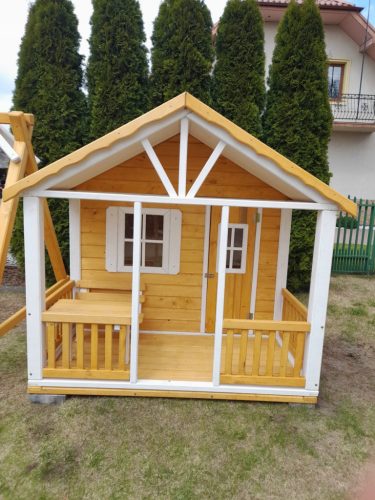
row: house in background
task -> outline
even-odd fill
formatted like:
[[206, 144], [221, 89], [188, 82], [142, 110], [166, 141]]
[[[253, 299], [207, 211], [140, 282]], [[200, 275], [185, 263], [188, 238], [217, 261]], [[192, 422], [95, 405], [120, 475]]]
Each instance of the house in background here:
[[[375, 32], [375, 28], [367, 23], [361, 12], [362, 8], [349, 3], [336, 0], [317, 0], [324, 25], [327, 57], [329, 62], [328, 70], [330, 99], [334, 118], [333, 129], [329, 149], [330, 169], [333, 175], [330, 183], [333, 188], [345, 194], [375, 200]], [[278, 24], [283, 15], [288, 4], [288, 0], [257, 0], [264, 20], [265, 37], [266, 69], [271, 64]]]
[[[8, 158], [2, 150], [0, 148], [0, 186], [2, 186], [5, 182], [7, 171], [9, 161]], [[1, 190], [0, 192], [0, 198], [1, 196]]]

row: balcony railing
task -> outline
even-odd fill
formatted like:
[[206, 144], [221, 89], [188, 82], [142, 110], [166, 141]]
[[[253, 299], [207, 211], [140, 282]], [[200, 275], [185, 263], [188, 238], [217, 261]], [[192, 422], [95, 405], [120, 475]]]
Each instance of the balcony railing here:
[[345, 121], [356, 122], [375, 123], [375, 95], [363, 94], [343, 94], [338, 98], [332, 98], [330, 102], [333, 115], [335, 121]]

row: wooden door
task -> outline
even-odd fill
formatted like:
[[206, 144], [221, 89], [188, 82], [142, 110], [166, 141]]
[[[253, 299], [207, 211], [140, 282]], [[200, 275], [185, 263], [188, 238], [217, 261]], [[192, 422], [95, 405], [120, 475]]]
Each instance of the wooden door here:
[[[256, 209], [252, 209], [233, 207], [230, 210], [229, 224], [246, 224], [248, 232], [247, 238], [245, 268], [245, 272], [236, 274], [229, 272], [226, 273], [225, 291], [224, 318], [233, 318], [248, 319], [250, 308], [250, 298], [252, 282], [256, 224]], [[211, 211], [209, 252], [207, 294], [206, 309], [206, 332], [214, 332], [215, 328], [216, 300], [217, 286], [217, 247], [219, 226], [221, 217], [221, 207], [212, 207]]]

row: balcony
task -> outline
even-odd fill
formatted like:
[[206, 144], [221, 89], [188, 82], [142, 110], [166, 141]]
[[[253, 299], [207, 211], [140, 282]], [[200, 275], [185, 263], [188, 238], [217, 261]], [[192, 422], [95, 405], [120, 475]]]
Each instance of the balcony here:
[[347, 131], [370, 132], [375, 131], [375, 95], [365, 94], [341, 94], [340, 98], [331, 98], [330, 103], [334, 119], [333, 128], [335, 130]]

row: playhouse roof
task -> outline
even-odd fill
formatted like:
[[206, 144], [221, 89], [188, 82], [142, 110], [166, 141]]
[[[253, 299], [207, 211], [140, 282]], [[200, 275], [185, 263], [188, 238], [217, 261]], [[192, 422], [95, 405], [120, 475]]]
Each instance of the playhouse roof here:
[[[302, 186], [315, 195], [337, 205], [339, 209], [355, 215], [357, 208], [354, 203], [297, 165], [227, 119], [188, 93], [183, 93], [178, 96], [104, 136], [56, 161], [42, 169], [6, 188], [2, 194], [5, 201], [23, 194], [27, 190], [38, 188], [42, 186], [53, 186], [59, 189], [70, 189], [79, 183], [77, 173], [80, 166], [86, 163], [92, 162], [91, 169], [86, 168], [85, 175], [94, 176], [99, 174], [98, 168], [105, 170], [114, 166], [114, 161], [119, 158], [119, 151], [115, 151], [116, 147], [135, 136], [141, 131], [154, 126], [154, 144], [166, 139], [159, 130], [163, 130], [170, 135], [176, 132], [167, 121], [180, 112], [192, 113], [204, 122], [217, 128], [251, 151], [258, 160], [256, 168], [261, 169], [262, 159], [272, 164], [284, 178], [284, 185], [294, 179]], [[127, 156], [134, 155], [139, 153], [134, 143], [127, 146]], [[112, 163], [105, 161], [110, 155]], [[95, 155], [97, 159], [93, 162]]]

